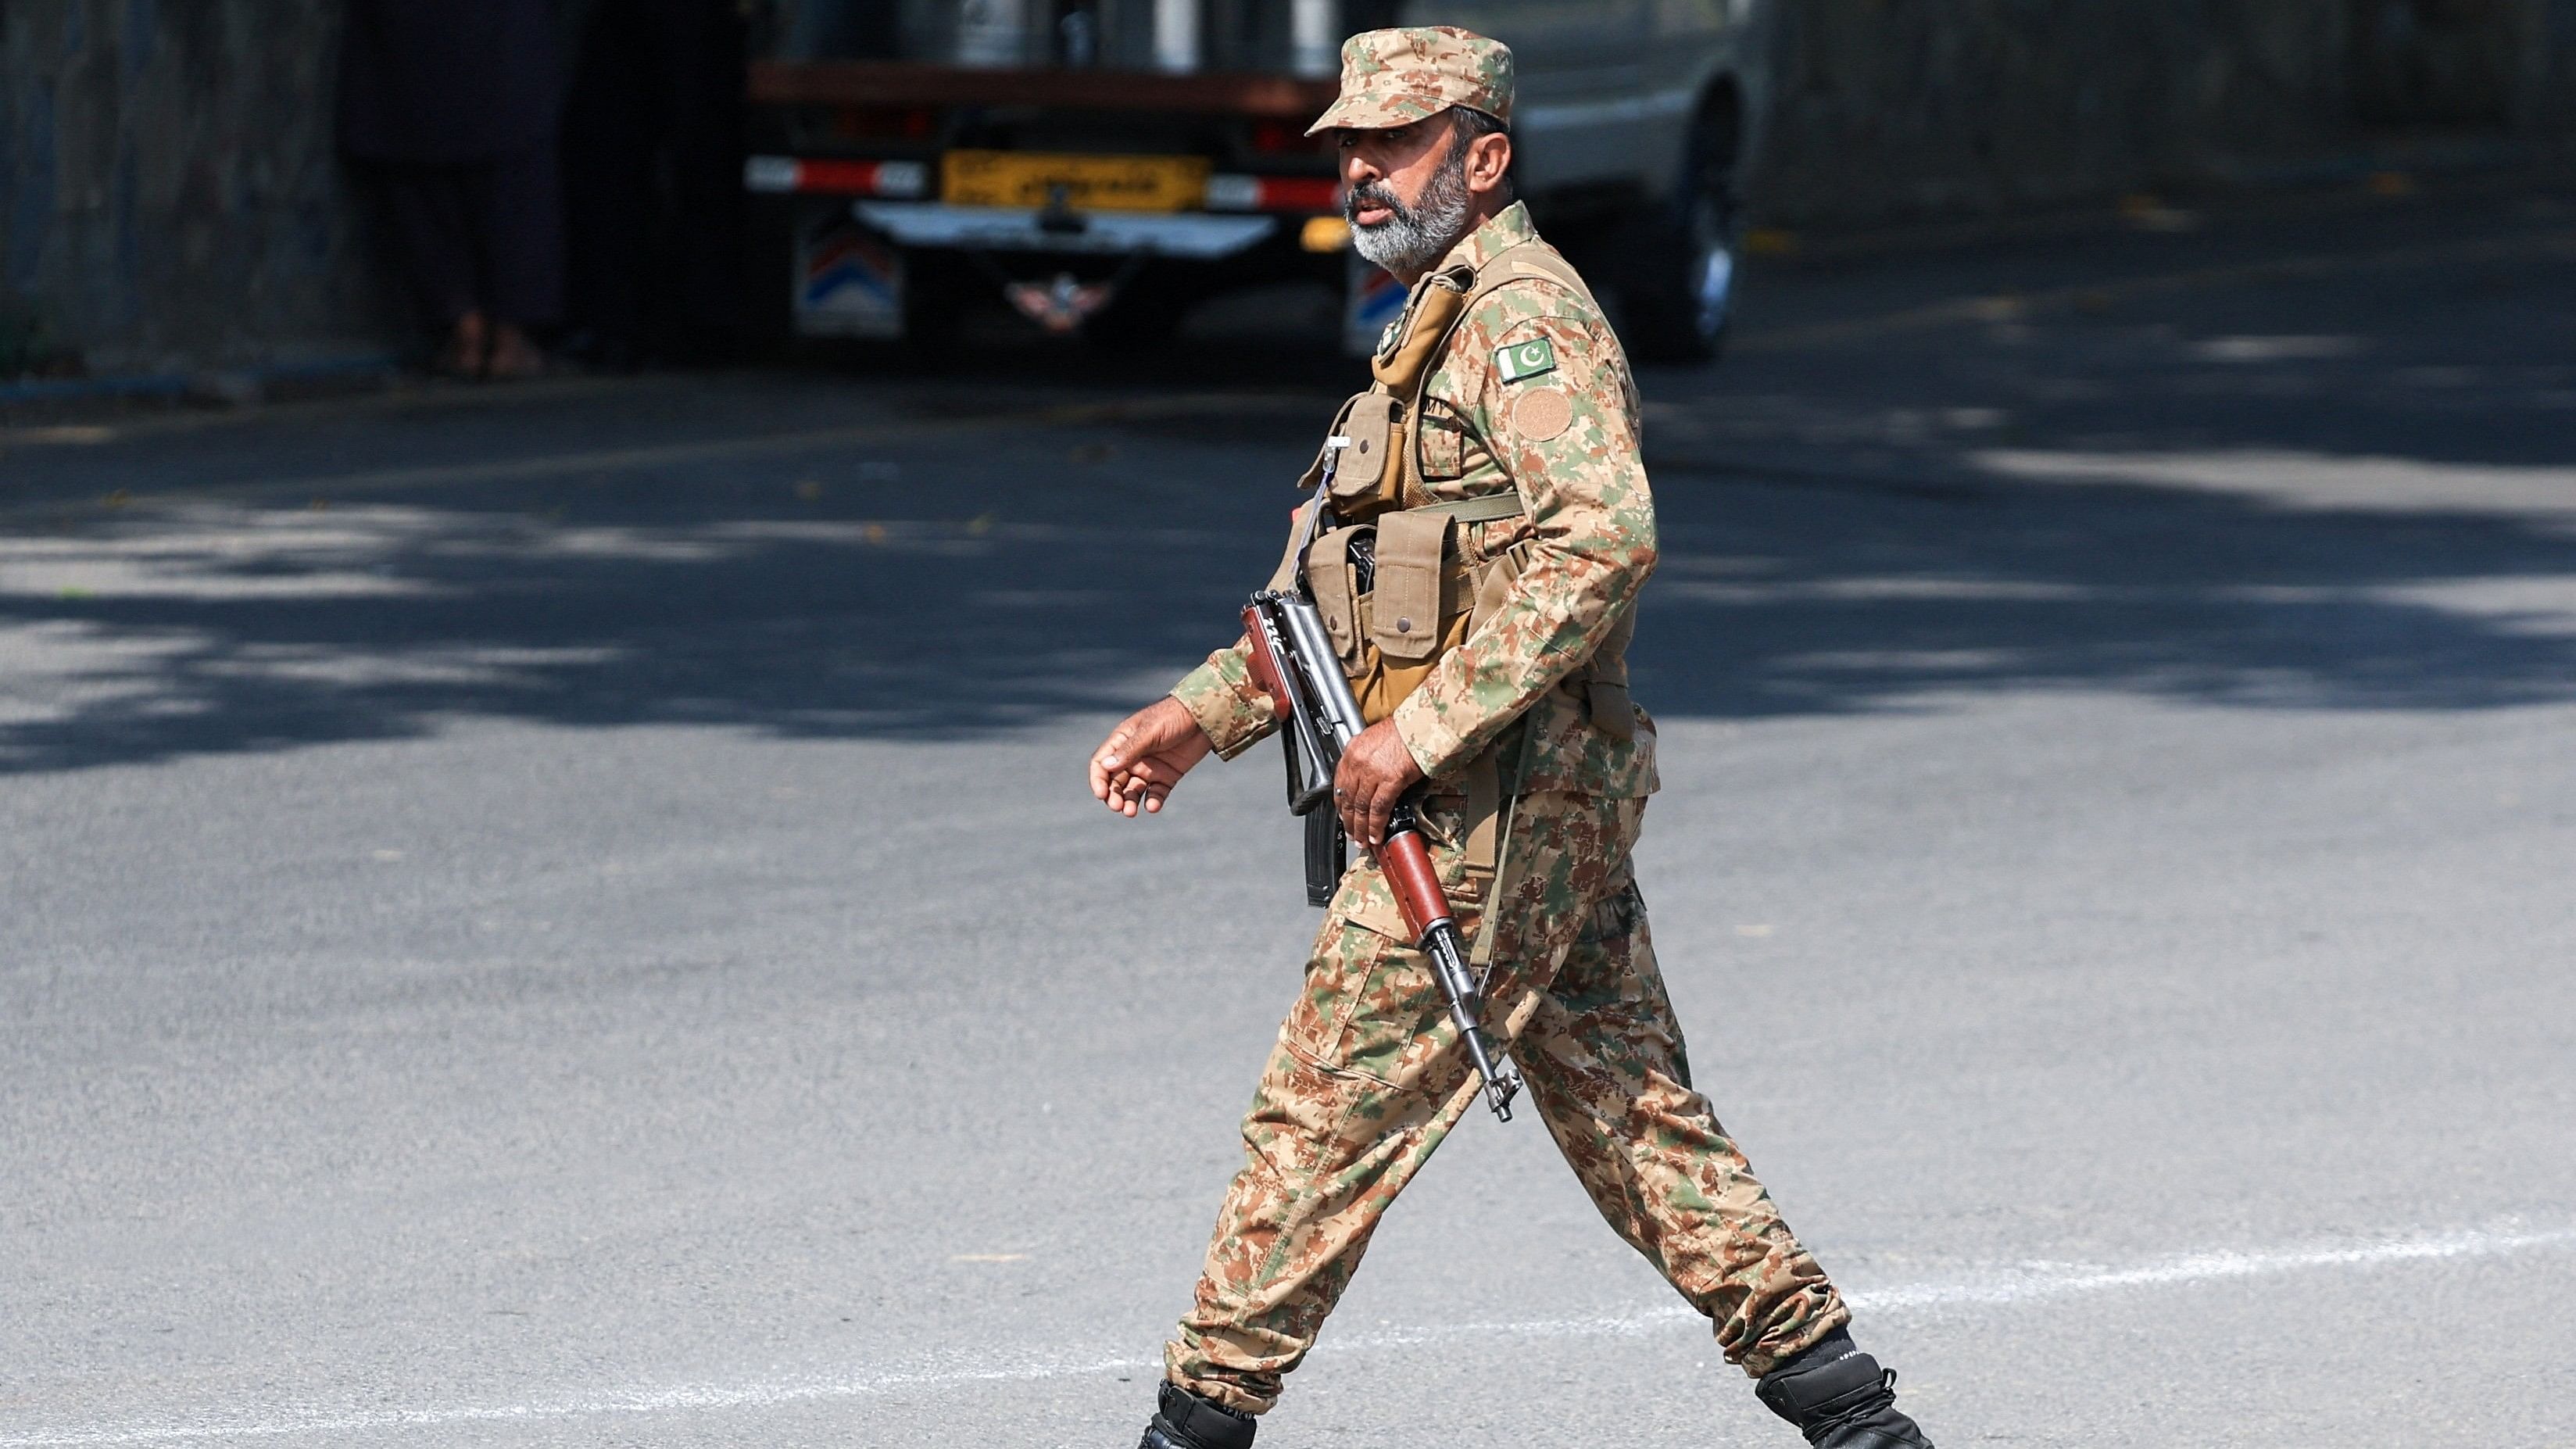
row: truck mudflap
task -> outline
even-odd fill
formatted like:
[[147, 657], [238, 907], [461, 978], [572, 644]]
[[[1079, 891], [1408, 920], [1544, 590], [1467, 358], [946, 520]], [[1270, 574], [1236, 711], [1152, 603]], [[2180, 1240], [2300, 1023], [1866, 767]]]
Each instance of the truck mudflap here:
[[852, 218], [833, 215], [803, 228], [798, 234], [792, 305], [795, 332], [807, 336], [891, 339], [904, 335], [906, 267], [901, 252]]

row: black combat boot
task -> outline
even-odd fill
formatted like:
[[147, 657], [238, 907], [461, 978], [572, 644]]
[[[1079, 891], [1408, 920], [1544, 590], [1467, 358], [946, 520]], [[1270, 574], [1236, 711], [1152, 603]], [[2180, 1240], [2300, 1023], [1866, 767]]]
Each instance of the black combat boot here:
[[1138, 1449], [1251, 1449], [1257, 1422], [1253, 1417], [1216, 1404], [1167, 1381], [1161, 1385], [1157, 1411], [1149, 1421]]
[[1883, 1371], [1873, 1357], [1859, 1350], [1845, 1330], [1839, 1329], [1758, 1381], [1757, 1396], [1765, 1406], [1800, 1430], [1813, 1449], [1933, 1449], [1917, 1425], [1894, 1407], [1894, 1371]]

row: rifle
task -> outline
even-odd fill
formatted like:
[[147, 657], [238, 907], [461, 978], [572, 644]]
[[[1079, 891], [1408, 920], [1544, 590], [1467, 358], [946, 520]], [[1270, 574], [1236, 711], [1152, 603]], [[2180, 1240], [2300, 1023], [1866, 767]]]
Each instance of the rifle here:
[[[1291, 813], [1309, 817], [1308, 855], [1310, 891], [1319, 861], [1315, 812], [1321, 810], [1329, 855], [1339, 859], [1338, 819], [1331, 807], [1332, 782], [1343, 752], [1364, 727], [1362, 713], [1311, 596], [1303, 559], [1327, 506], [1337, 452], [1329, 461], [1296, 552], [1291, 589], [1255, 592], [1243, 612], [1253, 679], [1271, 697], [1287, 749]], [[1420, 830], [1415, 806], [1419, 786], [1397, 803], [1384, 843], [1373, 851], [1419, 949], [1429, 958], [1454, 1024], [1484, 1085], [1489, 1107], [1500, 1121], [1511, 1120], [1510, 1104], [1523, 1083], [1508, 1057], [1481, 1029], [1481, 987], [1468, 965], [1462, 938]]]

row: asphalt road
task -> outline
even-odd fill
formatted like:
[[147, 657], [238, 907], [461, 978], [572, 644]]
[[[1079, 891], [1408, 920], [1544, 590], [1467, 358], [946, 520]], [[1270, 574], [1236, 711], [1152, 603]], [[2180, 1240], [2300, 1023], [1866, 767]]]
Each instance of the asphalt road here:
[[[1161, 820], [1114, 821], [1084, 794], [1080, 765], [1104, 726], [1226, 636], [1347, 365], [1303, 361], [1238, 315], [1155, 368], [1019, 347], [925, 378], [894, 368], [644, 379], [16, 428], [0, 458], [0, 1445], [1130, 1445], [1232, 1162], [1234, 1129], [1311, 929], [1269, 753], [1191, 780]], [[2576, 1443], [2576, 203], [2495, 189], [1819, 253], [1757, 272], [1736, 356], [1715, 372], [1644, 378], [1666, 551], [1638, 639], [1638, 694], [1661, 718], [1665, 768], [1640, 867], [1699, 1076], [1941, 1445], [2468, 1446]], [[1264, 1445], [1791, 1445], [1671, 1294], [1596, 1221], [1536, 1123], [1471, 1120], [1397, 1211]]]

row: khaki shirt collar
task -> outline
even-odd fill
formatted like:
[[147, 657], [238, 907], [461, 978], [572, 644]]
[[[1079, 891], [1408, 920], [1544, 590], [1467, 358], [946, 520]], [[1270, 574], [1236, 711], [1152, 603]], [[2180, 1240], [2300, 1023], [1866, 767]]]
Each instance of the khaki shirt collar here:
[[1433, 271], [1435, 275], [1463, 266], [1479, 273], [1494, 258], [1504, 251], [1533, 239], [1537, 235], [1524, 202], [1517, 201], [1487, 220], [1453, 248]]

